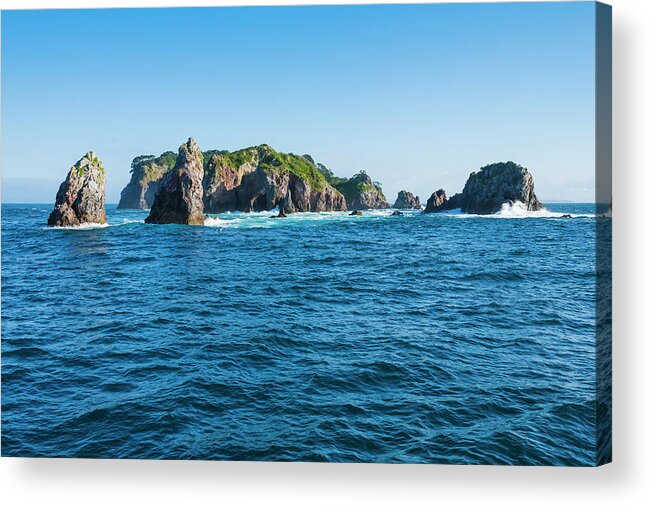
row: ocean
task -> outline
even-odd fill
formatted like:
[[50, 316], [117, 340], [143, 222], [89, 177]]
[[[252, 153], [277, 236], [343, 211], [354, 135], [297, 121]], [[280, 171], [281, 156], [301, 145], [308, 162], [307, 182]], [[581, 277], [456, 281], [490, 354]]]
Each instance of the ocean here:
[[144, 225], [148, 212], [107, 209], [108, 226], [51, 229], [45, 225], [52, 205], [4, 204], [2, 208], [2, 456], [541, 465], [593, 465], [595, 458], [595, 221], [594, 204], [549, 204], [546, 211], [533, 213], [511, 208], [489, 216], [468, 216], [457, 212], [429, 215], [414, 211], [391, 217], [391, 210], [365, 212], [360, 218], [343, 213], [306, 213], [270, 220], [272, 212], [223, 214], [207, 220], [207, 226]]

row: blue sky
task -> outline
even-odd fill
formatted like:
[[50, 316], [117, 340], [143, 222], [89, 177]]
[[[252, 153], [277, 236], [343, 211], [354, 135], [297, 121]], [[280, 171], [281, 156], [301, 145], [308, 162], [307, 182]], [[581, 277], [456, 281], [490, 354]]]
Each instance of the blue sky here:
[[191, 135], [203, 149], [236, 149], [266, 142], [282, 152], [308, 153], [343, 177], [364, 169], [382, 184], [390, 201], [400, 189], [410, 190], [424, 199], [441, 186], [451, 193], [461, 190], [469, 173], [490, 162], [512, 160], [527, 166], [534, 175], [537, 193], [545, 200], [594, 201], [594, 4], [588, 1], [564, 3], [532, 3], [162, 9], [115, 9], [36, 11], [6, 11], [2, 13], [2, 190], [3, 202], [53, 202], [58, 187], [71, 165], [90, 149], [96, 150], [107, 169], [107, 201], [115, 203], [129, 178], [130, 161], [137, 155], [174, 150]]

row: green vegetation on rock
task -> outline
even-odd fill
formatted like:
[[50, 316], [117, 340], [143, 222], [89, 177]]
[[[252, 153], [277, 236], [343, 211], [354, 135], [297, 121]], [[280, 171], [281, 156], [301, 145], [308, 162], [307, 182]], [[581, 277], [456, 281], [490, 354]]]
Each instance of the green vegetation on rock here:
[[336, 178], [342, 180], [333, 184], [348, 200], [351, 200], [361, 193], [377, 191], [382, 198], [385, 198], [380, 185], [376, 182], [373, 182], [365, 171], [361, 170], [360, 172], [348, 179], [342, 178]]
[[325, 176], [317, 167], [309, 156], [302, 156], [291, 153], [286, 154], [278, 152], [266, 144], [262, 144], [232, 152], [224, 151], [209, 151], [204, 163], [207, 177], [226, 167], [237, 169], [247, 164], [260, 166], [265, 172], [288, 172], [306, 181], [314, 191], [321, 191], [328, 182]]
[[[243, 178], [249, 181], [258, 170], [268, 175], [281, 174], [290, 174], [296, 177], [290, 184], [295, 185], [300, 179], [308, 189], [293, 189], [291, 195], [305, 193], [300, 205], [308, 202], [321, 208], [341, 208], [340, 201], [345, 206], [347, 202], [364, 209], [387, 207], [380, 183], [375, 182], [363, 171], [349, 179], [337, 176], [323, 164], [317, 163], [310, 154], [280, 153], [267, 144], [261, 144], [234, 151], [222, 150], [208, 150], [201, 153], [204, 172], [203, 185], [206, 192], [208, 205], [214, 208], [254, 208], [261, 204], [244, 202], [242, 193], [234, 194], [234, 189], [242, 184]], [[122, 192], [119, 207], [144, 209], [151, 207], [156, 190], [165, 175], [174, 167], [177, 160], [176, 152], [168, 151], [157, 157], [150, 155], [139, 156], [133, 160], [131, 181]], [[326, 195], [314, 195], [324, 191]]]
[[263, 169], [267, 171], [273, 170], [278, 171], [286, 171], [293, 174], [307, 182], [312, 189], [316, 191], [321, 191], [327, 183], [326, 178], [308, 158], [291, 153], [287, 154], [279, 153], [274, 151], [266, 156], [261, 162]]
[[256, 152], [256, 148], [246, 148], [248, 149], [239, 150], [225, 155], [224, 160], [226, 165], [234, 167], [239, 167], [245, 164], [250, 164], [254, 163], [255, 159]]
[[238, 151], [230, 152], [227, 150], [210, 150], [203, 152], [204, 170], [207, 174], [211, 174], [218, 169], [226, 167], [238, 168], [247, 163], [254, 163], [258, 147], [250, 147]]
[[177, 154], [171, 151], [167, 151], [157, 157], [153, 155], [144, 155], [137, 157], [133, 160], [131, 169], [132, 175], [131, 182], [139, 182], [146, 183], [158, 180], [165, 174], [175, 166]]
[[93, 166], [97, 167], [100, 172], [104, 177], [105, 171], [102, 162], [94, 152], [90, 151], [79, 160], [70, 170], [76, 170], [78, 176], [81, 177], [87, 173], [89, 166]]
[[471, 172], [467, 180], [466, 184], [471, 181], [480, 182], [484, 182], [506, 174], [510, 174], [516, 177], [527, 171], [523, 166], [511, 161], [500, 162], [487, 165], [482, 167], [476, 172]]
[[317, 169], [322, 173], [325, 178], [331, 185], [335, 187], [340, 184], [344, 183], [349, 180], [347, 178], [335, 176], [334, 173], [323, 164], [321, 163], [315, 163]]

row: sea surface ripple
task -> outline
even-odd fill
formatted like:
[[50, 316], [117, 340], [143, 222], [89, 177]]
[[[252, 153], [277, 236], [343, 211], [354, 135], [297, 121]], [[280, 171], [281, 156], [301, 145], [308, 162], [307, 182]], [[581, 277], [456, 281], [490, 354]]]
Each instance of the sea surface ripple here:
[[[479, 464], [592, 465], [595, 445], [595, 206], [584, 204], [549, 205], [550, 211], [532, 215], [506, 210], [491, 217], [471, 217], [457, 213], [430, 215], [412, 212], [390, 217], [390, 211], [373, 211], [356, 218], [343, 213], [300, 214], [272, 221], [272, 213], [224, 214], [206, 221], [208, 226], [144, 225], [145, 212], [108, 209], [108, 226], [50, 230], [45, 224], [51, 205], [2, 205], [2, 454], [8, 456]], [[574, 213], [577, 218], [561, 219], [561, 213]]]

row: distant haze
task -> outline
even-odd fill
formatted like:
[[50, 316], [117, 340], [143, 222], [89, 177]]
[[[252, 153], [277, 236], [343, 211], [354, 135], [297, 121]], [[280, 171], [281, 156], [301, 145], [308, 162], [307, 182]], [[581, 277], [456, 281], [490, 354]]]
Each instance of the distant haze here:
[[362, 169], [381, 184], [391, 203], [400, 189], [410, 190], [424, 202], [435, 189], [460, 192], [469, 173], [488, 163], [511, 160], [530, 168], [540, 200], [594, 201], [595, 6], [592, 2], [292, 7], [3, 11], [2, 18], [2, 202], [52, 202], [71, 165], [89, 150], [96, 150], [107, 170], [107, 201], [115, 203], [128, 180], [131, 160], [139, 154], [157, 154], [174, 149], [192, 135], [202, 149], [236, 149], [266, 143], [283, 152], [308, 153], [340, 176], [350, 176]]

